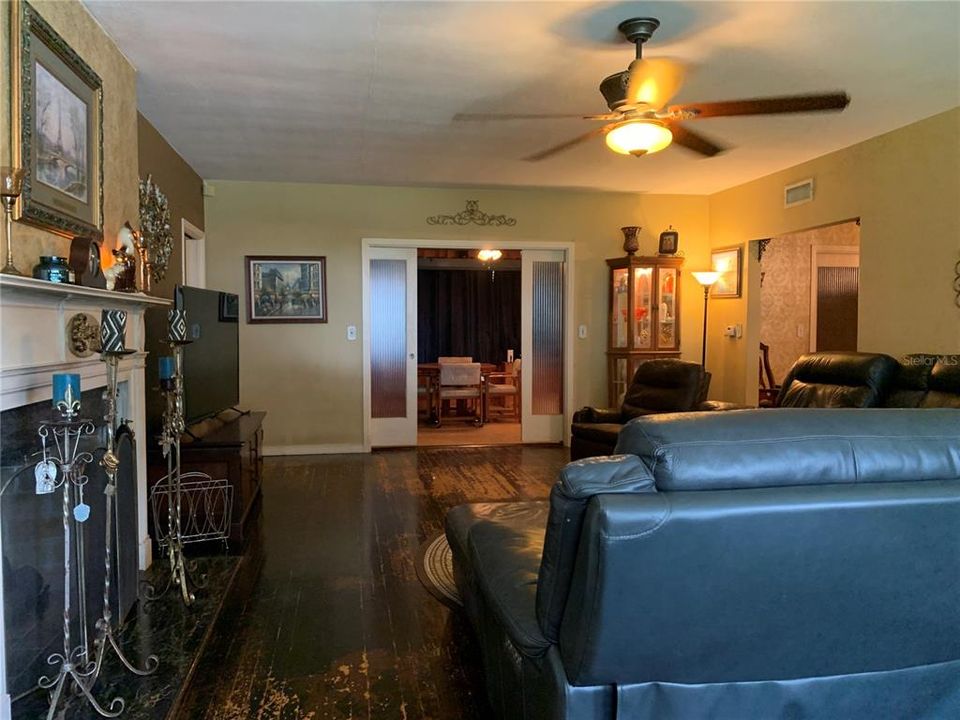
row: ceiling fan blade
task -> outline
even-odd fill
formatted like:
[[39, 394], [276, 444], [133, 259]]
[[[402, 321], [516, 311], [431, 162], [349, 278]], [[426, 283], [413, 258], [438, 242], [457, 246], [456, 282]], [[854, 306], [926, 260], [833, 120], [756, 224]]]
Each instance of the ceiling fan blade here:
[[794, 113], [839, 110], [846, 108], [850, 101], [849, 96], [843, 92], [825, 94], [786, 96], [703, 103], [692, 103], [670, 106], [668, 112], [682, 114], [689, 113], [693, 116], [683, 119], [698, 119], [716, 117]]
[[693, 132], [678, 123], [669, 123], [668, 126], [673, 135], [673, 143], [684, 147], [707, 157], [712, 157], [726, 150], [726, 148], [714, 143], [698, 133]]
[[631, 104], [643, 104], [655, 109], [663, 108], [679, 89], [683, 82], [685, 74], [685, 68], [680, 62], [663, 58], [639, 58], [630, 63], [628, 70], [628, 85], [626, 95], [627, 102]]
[[554, 146], [524, 158], [525, 161], [533, 162], [540, 161], [578, 145], [595, 137], [606, 134], [612, 126], [606, 125], [599, 128], [596, 128], [563, 143]]
[[570, 119], [610, 120], [620, 118], [619, 114], [586, 115], [582, 114], [514, 114], [458, 113], [452, 117], [454, 122], [477, 121], [533, 120]]

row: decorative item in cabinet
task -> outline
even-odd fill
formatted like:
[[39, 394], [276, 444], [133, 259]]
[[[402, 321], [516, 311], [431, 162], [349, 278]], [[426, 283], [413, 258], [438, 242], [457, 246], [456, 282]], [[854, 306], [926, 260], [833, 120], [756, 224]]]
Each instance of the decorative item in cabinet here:
[[640, 361], [656, 358], [678, 358], [680, 354], [680, 283], [683, 258], [666, 256], [650, 257], [627, 256], [606, 260], [610, 270], [610, 286], [608, 356], [608, 389], [610, 406], [619, 406]]

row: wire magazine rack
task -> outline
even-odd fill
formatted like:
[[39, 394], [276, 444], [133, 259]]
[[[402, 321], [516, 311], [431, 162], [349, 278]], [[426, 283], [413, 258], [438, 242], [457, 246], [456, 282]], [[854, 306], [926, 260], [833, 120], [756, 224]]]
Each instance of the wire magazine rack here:
[[[233, 498], [234, 489], [227, 479], [215, 479], [202, 472], [179, 473], [179, 498], [180, 502], [179, 523], [175, 523], [174, 532], [179, 529], [177, 541], [180, 545], [208, 541], [223, 541], [226, 550], [232, 520]], [[177, 493], [176, 480], [171, 474], [166, 474], [150, 489], [150, 500], [152, 516], [157, 540], [162, 549], [171, 542], [171, 522], [170, 503]]]

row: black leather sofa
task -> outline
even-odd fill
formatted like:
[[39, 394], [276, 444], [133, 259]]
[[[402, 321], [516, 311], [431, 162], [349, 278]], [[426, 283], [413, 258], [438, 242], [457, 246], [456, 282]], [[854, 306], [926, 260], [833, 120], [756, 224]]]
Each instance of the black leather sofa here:
[[652, 414], [682, 412], [698, 410], [726, 409], [724, 403], [706, 402], [711, 376], [700, 364], [674, 359], [652, 359], [639, 364], [620, 408], [607, 408], [585, 407], [573, 414], [571, 430], [571, 460], [611, 454], [617, 442], [618, 435], [624, 424], [634, 418]]
[[489, 700], [499, 720], [771, 720], [775, 719], [872, 720], [886, 719], [937, 720], [960, 717], [960, 410], [784, 409], [646, 416], [624, 427], [615, 455], [569, 463], [547, 501], [456, 506], [445, 518], [457, 583], [481, 646]]
[[793, 366], [782, 383], [777, 402], [778, 407], [832, 408], [845, 407], [871, 408], [876, 407], [925, 408], [947, 407], [960, 409], [960, 355], [910, 354], [898, 360], [886, 354], [842, 352], [822, 352], [802, 356]]

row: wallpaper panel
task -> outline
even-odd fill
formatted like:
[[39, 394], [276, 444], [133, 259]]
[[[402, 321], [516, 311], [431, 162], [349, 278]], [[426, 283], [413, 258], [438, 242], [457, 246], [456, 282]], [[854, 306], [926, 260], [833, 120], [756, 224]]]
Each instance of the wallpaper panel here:
[[775, 380], [779, 383], [797, 358], [809, 351], [810, 321], [811, 246], [859, 246], [860, 228], [854, 221], [801, 232], [787, 234], [773, 238], [766, 248], [761, 265], [761, 330], [760, 341], [770, 346], [770, 361]]

